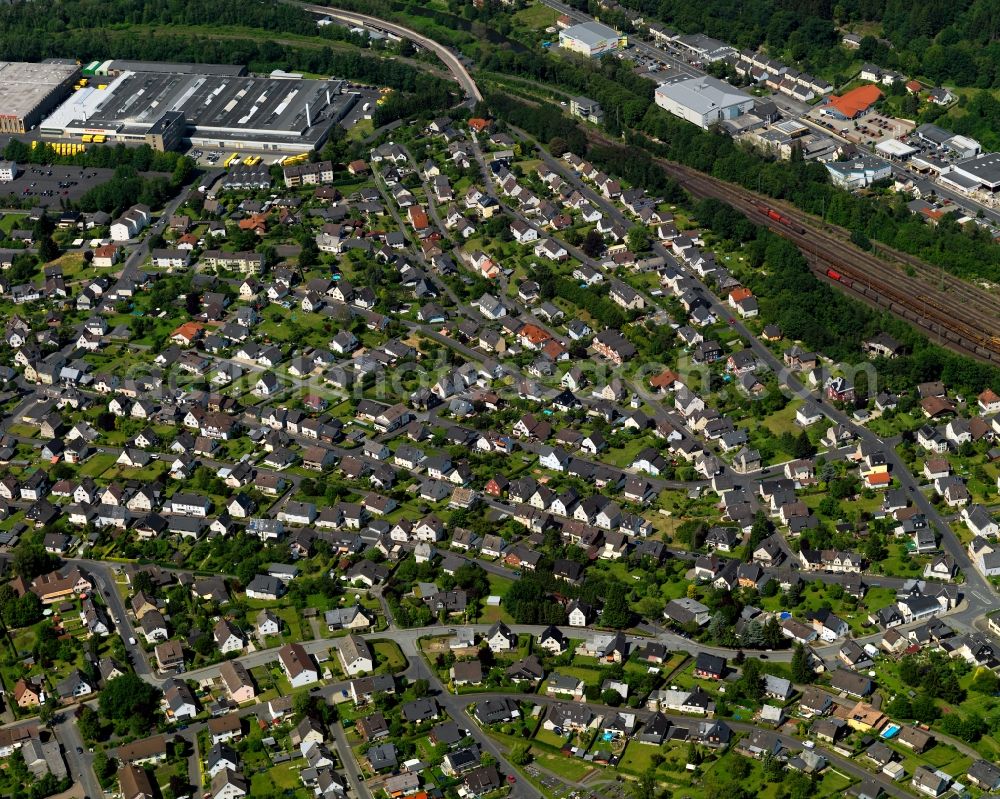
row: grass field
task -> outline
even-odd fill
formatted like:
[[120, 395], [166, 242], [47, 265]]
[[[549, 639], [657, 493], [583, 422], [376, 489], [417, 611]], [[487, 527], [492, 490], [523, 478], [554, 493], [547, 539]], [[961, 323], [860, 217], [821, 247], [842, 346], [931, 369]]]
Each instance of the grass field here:
[[537, 2], [525, 8], [520, 10], [513, 15], [513, 21], [517, 24], [531, 28], [543, 29], [555, 25], [559, 12], [547, 6], [540, 2]]
[[114, 465], [117, 458], [115, 454], [111, 453], [99, 453], [86, 461], [80, 469], [80, 476], [99, 477]]
[[531, 751], [535, 760], [539, 765], [571, 782], [581, 782], [596, 768], [580, 759], [543, 751], [533, 747]]
[[619, 763], [619, 769], [639, 778], [653, 767], [652, 756], [660, 751], [660, 747], [631, 741], [627, 746]]
[[772, 414], [764, 420], [764, 425], [776, 435], [780, 435], [786, 432], [792, 433], [797, 435], [802, 429], [795, 423], [795, 416], [798, 409], [803, 403], [799, 400], [792, 400], [783, 409]]
[[28, 227], [28, 221], [27, 214], [11, 214], [4, 215], [0, 221], [0, 232], [8, 236], [15, 227], [20, 228]]
[[390, 673], [395, 673], [405, 670], [407, 665], [406, 659], [397, 643], [390, 640], [380, 640], [372, 642], [372, 646], [376, 654], [379, 667], [385, 666]]

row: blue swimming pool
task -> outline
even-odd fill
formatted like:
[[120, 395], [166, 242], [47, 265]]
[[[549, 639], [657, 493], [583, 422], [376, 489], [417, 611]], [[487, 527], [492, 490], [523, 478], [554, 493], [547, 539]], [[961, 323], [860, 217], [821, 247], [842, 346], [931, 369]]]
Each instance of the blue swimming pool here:
[[890, 739], [897, 735], [900, 730], [900, 725], [894, 724], [890, 724], [882, 730], [881, 735], [882, 739]]

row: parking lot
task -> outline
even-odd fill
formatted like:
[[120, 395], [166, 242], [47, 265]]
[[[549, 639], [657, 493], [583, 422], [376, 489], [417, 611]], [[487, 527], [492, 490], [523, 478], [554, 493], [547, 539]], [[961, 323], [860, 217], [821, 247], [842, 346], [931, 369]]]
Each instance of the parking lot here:
[[899, 138], [910, 133], [915, 127], [913, 123], [875, 113], [869, 113], [855, 120], [839, 120], [821, 112], [822, 105], [809, 112], [808, 117], [815, 123], [837, 134], [862, 147], [867, 148], [889, 138]]
[[31, 200], [34, 205], [43, 206], [58, 206], [61, 200], [76, 201], [93, 187], [108, 181], [114, 175], [114, 170], [105, 168], [84, 168], [73, 166], [43, 166], [23, 164], [23, 170], [14, 181], [0, 184], [0, 196], [13, 194], [20, 200]]

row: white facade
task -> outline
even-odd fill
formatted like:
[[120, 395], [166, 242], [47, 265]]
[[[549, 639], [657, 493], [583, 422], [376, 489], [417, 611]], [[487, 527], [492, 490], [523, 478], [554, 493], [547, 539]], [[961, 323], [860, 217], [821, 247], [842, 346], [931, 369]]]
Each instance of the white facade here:
[[722, 81], [708, 76], [669, 83], [664, 83], [657, 87], [655, 94], [655, 103], [667, 111], [704, 129], [708, 129], [712, 124], [735, 118], [752, 110], [754, 101], [752, 97]]
[[862, 156], [852, 161], [846, 162], [829, 162], [825, 164], [834, 185], [850, 190], [866, 187], [877, 181], [890, 178], [892, 174], [891, 164], [887, 161], [866, 156]]
[[109, 232], [113, 241], [126, 241], [133, 238], [150, 223], [150, 214], [148, 209], [142, 206], [133, 206], [111, 225]]
[[627, 37], [608, 27], [593, 21], [569, 27], [559, 32], [559, 47], [589, 57], [598, 57], [610, 52], [624, 48], [627, 44]]

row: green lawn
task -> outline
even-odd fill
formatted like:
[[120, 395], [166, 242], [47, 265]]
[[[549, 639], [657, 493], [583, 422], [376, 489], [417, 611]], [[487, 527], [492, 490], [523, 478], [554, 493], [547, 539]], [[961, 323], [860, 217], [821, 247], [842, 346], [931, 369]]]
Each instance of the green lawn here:
[[627, 467], [631, 465], [640, 451], [650, 445], [650, 439], [644, 435], [628, 441], [627, 445], [621, 448], [602, 453], [601, 460], [612, 464], [619, 467]]
[[10, 213], [3, 216], [0, 220], [0, 229], [4, 234], [9, 235], [12, 230], [16, 228], [23, 229], [28, 229], [32, 226], [29, 223], [27, 214]]
[[94, 478], [101, 476], [106, 471], [114, 465], [118, 457], [112, 453], [99, 453], [86, 461], [80, 469], [80, 477], [88, 476]]
[[534, 740], [540, 744], [544, 744], [557, 750], [561, 750], [566, 741], [566, 736], [561, 736], [557, 735], [552, 731], [548, 730], [540, 726], [535, 736]]
[[835, 772], [831, 767], [824, 772], [822, 778], [816, 788], [816, 796], [830, 796], [842, 794], [854, 781], [839, 772]]
[[502, 597], [506, 595], [513, 583], [513, 578], [508, 578], [492, 573], [488, 573], [487, 576], [491, 595], [497, 595]]
[[305, 790], [302, 786], [298, 776], [303, 764], [292, 761], [271, 768], [265, 771], [254, 774], [251, 780], [251, 788], [250, 795], [261, 795], [273, 793], [275, 788], [287, 791], [293, 791], [297, 794], [306, 795]]
[[560, 666], [554, 670], [560, 674], [575, 677], [583, 681], [588, 685], [597, 685], [600, 679], [600, 672], [596, 669], [588, 668], [584, 666]]
[[187, 764], [186, 760], [182, 759], [172, 762], [166, 763], [156, 768], [154, 772], [154, 776], [156, 783], [160, 786], [161, 790], [167, 786], [171, 777], [176, 776], [187, 777]]
[[535, 761], [542, 767], [572, 782], [580, 782], [596, 768], [581, 759], [539, 750], [533, 747], [531, 751]]
[[619, 770], [640, 777], [653, 767], [652, 756], [660, 751], [660, 747], [631, 741], [627, 746], [619, 763]]
[[540, 2], [537, 2], [523, 9], [520, 10], [514, 14], [512, 19], [515, 24], [519, 24], [526, 27], [543, 29], [555, 25], [559, 12], [547, 6]]
[[385, 666], [392, 673], [397, 673], [406, 669], [407, 665], [407, 661], [400, 648], [396, 642], [389, 640], [379, 640], [371, 643], [376, 655], [379, 667]]
[[797, 435], [802, 429], [795, 423], [795, 416], [798, 409], [803, 403], [799, 400], [792, 400], [783, 409], [772, 414], [765, 419], [763, 423], [773, 433], [778, 436], [787, 432], [792, 433]]

